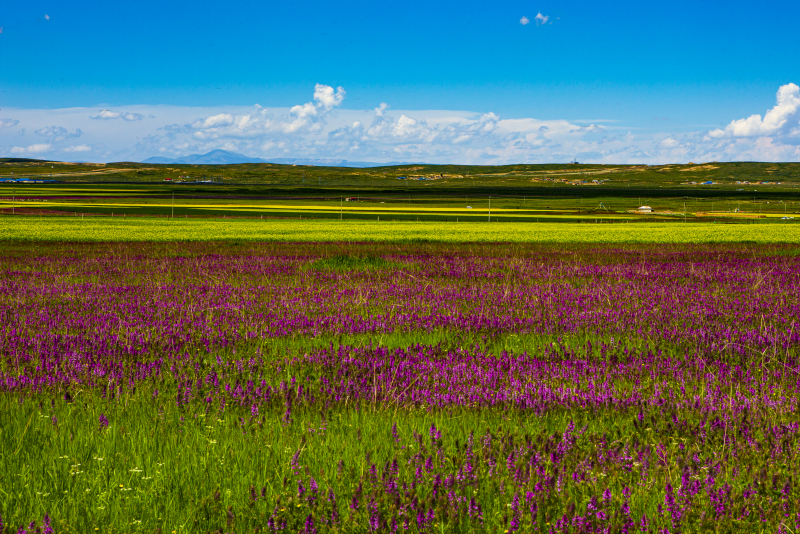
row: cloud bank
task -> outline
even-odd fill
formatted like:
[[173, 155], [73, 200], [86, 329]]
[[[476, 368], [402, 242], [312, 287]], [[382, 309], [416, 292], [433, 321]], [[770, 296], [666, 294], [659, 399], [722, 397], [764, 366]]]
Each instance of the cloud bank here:
[[767, 161], [800, 161], [800, 87], [791, 83], [778, 88], [775, 106], [762, 115], [733, 120], [724, 128], [677, 133], [673, 131], [641, 133], [612, 122], [504, 118], [495, 113], [447, 110], [395, 110], [386, 102], [361, 110], [343, 108], [347, 97], [346, 89], [317, 83], [309, 101], [285, 108], [231, 107], [127, 106], [125, 110], [74, 108], [63, 110], [3, 110], [9, 118], [0, 119], [0, 156], [27, 155], [51, 159], [107, 161], [139, 161], [155, 155], [176, 157], [222, 149], [264, 159], [277, 158], [340, 159], [381, 162], [395, 161], [478, 164], [537, 163], [578, 161], [590, 163], [677, 163], [692, 161], [760, 160]]

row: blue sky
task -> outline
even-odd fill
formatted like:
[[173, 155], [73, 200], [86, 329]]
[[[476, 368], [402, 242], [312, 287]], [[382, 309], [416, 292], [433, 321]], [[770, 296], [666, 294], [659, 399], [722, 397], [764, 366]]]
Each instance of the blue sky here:
[[[353, 160], [488, 163], [570, 161], [666, 163], [702, 159], [800, 160], [800, 111], [792, 84], [800, 84], [800, 61], [796, 41], [800, 2], [565, 2], [561, 1], [463, 2], [268, 2], [234, 0], [223, 2], [9, 2], [0, 12], [0, 155], [105, 161], [179, 155], [225, 148], [260, 157], [333, 157]], [[728, 127], [732, 123], [774, 109], [772, 122]], [[333, 101], [314, 99], [317, 84], [331, 88]], [[291, 109], [311, 103], [304, 113]]]

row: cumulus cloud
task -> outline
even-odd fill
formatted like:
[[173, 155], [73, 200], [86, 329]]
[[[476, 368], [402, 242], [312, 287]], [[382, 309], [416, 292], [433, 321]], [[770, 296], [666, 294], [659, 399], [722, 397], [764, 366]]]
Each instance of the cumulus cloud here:
[[459, 146], [481, 141], [489, 141], [493, 133], [498, 127], [499, 117], [493, 113], [483, 114], [471, 119], [460, 117], [444, 117], [431, 121], [404, 113], [395, 116], [387, 113], [388, 105], [384, 104], [376, 108], [370, 126], [365, 126], [358, 120], [350, 126], [344, 126], [328, 133], [327, 143], [329, 149], [353, 151], [358, 149], [367, 155], [391, 152], [408, 157], [426, 155], [452, 155], [460, 152]]
[[49, 126], [50, 127], [45, 127], [35, 131], [34, 133], [38, 135], [51, 138], [56, 142], [68, 139], [72, 139], [80, 137], [82, 133], [81, 129], [76, 129], [74, 133], [69, 133], [67, 129], [63, 127]]
[[675, 139], [672, 137], [668, 137], [664, 139], [658, 144], [663, 148], [665, 148], [669, 149], [677, 147], [680, 143]]
[[342, 87], [338, 87], [335, 93], [331, 86], [316, 84], [313, 98], [317, 101], [317, 106], [322, 108], [325, 111], [341, 104], [345, 97], [346, 93]]
[[777, 92], [777, 104], [762, 117], [759, 113], [746, 118], [734, 120], [723, 129], [712, 130], [707, 134], [712, 138], [754, 137], [765, 136], [800, 136], [800, 87], [792, 82], [780, 87]]
[[526, 16], [522, 16], [522, 17], [519, 22], [523, 25], [526, 25], [530, 23], [530, 18], [529, 20]]
[[113, 112], [104, 108], [101, 112], [96, 115], [91, 115], [89, 118], [99, 120], [109, 120], [116, 119], [120, 118], [121, 114], [120, 112]]
[[107, 120], [122, 119], [126, 121], [137, 121], [141, 120], [145, 117], [139, 113], [126, 112], [112, 111], [107, 109], [103, 109], [98, 114], [89, 116], [91, 119], [102, 120]]
[[92, 149], [89, 145], [81, 144], [83, 145], [72, 146], [63, 148], [62, 151], [67, 153], [86, 152], [91, 151]]
[[233, 124], [234, 119], [233, 115], [226, 113], [222, 113], [203, 119], [197, 119], [192, 125], [192, 127], [202, 129], [217, 128], [215, 127], [227, 126]]
[[19, 122], [18, 120], [10, 119], [0, 119], [0, 128], [4, 128], [13, 127], [20, 123]]
[[382, 102], [377, 108], [374, 108], [376, 116], [383, 116], [384, 112], [390, 107], [388, 104]]
[[288, 114], [276, 117], [259, 105], [255, 105], [251, 113], [241, 114], [221, 113], [204, 118], [199, 118], [190, 124], [182, 127], [177, 125], [166, 127], [176, 134], [181, 132], [190, 133], [195, 140], [206, 142], [227, 139], [254, 139], [269, 136], [296, 135], [322, 132], [325, 125], [326, 116], [345, 99], [346, 91], [341, 87], [335, 88], [316, 83], [312, 101], [290, 107]]
[[138, 121], [143, 119], [144, 117], [143, 115], [136, 113], [127, 112], [122, 114], [122, 119], [126, 121]]
[[49, 20], [48, 21], [50, 20], [50, 16], [47, 14], [44, 15], [45, 20]]
[[547, 24], [549, 20], [550, 17], [544, 15], [540, 12], [538, 12], [535, 18], [537, 26]]
[[[800, 136], [792, 133], [798, 129], [798, 89], [792, 83], [780, 89], [775, 106], [741, 136], [741, 121], [732, 121], [730, 128], [712, 136], [707, 130], [690, 132], [671, 130], [626, 132], [620, 124], [597, 121], [540, 120], [535, 118], [503, 118], [494, 112], [478, 113], [464, 111], [395, 109], [378, 99], [370, 109], [341, 109], [346, 94], [343, 88], [317, 84], [309, 101], [288, 108], [236, 107], [197, 108], [174, 106], [159, 107], [155, 121], [145, 121], [133, 131], [126, 128], [110, 128], [108, 121], [124, 120], [125, 110], [14, 110], [14, 116], [23, 123], [45, 125], [34, 132], [41, 144], [23, 143], [16, 119], [5, 119], [0, 139], [6, 154], [29, 155], [48, 152], [103, 161], [142, 160], [153, 155], [178, 156], [221, 149], [263, 158], [292, 157], [370, 161], [425, 161], [433, 163], [540, 163], [577, 161], [595, 163], [649, 163], [748, 160], [773, 161], [800, 161]], [[147, 117], [153, 109], [142, 106], [135, 110]], [[81, 144], [63, 141], [80, 136]], [[100, 119], [89, 122], [89, 115]]]
[[34, 144], [27, 147], [22, 147], [16, 146], [11, 148], [11, 153], [16, 154], [35, 154], [49, 151], [53, 148], [51, 144]]

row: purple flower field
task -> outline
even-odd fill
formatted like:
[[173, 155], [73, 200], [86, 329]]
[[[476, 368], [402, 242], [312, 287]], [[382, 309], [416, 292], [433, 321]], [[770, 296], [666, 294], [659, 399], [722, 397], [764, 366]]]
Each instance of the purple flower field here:
[[5, 244], [0, 264], [0, 489], [0, 531], [237, 532], [796, 532], [800, 527], [800, 405], [800, 295], [800, 261], [789, 246], [596, 247], [578, 246], [387, 244], [56, 244]]

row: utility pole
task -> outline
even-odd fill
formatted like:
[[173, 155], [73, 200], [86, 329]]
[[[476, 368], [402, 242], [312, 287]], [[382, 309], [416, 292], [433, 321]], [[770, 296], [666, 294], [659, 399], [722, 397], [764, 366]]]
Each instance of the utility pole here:
[[491, 196], [489, 196], [489, 201], [488, 218], [488, 222], [492, 221], [491, 220]]
[[343, 218], [343, 200], [341, 196], [340, 197], [340, 220], [344, 219]]
[[172, 209], [171, 218], [174, 218], [174, 192], [173, 190], [172, 197]]

